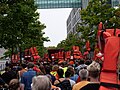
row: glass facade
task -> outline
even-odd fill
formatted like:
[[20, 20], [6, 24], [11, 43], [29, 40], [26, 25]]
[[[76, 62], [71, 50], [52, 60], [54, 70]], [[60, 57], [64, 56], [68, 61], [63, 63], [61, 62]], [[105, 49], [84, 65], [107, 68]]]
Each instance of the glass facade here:
[[120, 4], [120, 0], [111, 0], [113, 8], [114, 7], [115, 7], [119, 5]]
[[56, 8], [80, 8], [81, 6], [81, 0], [35, 0], [35, 4], [37, 5], [39, 9], [43, 9]]
[[82, 5], [82, 9], [86, 8], [87, 7], [90, 0], [81, 0], [82, 2], [81, 1]]
[[67, 35], [69, 35], [71, 33], [76, 34], [74, 33], [78, 33], [76, 31], [77, 27], [77, 24], [81, 22], [80, 12], [81, 8], [73, 8], [72, 11], [71, 11], [69, 16], [67, 20]]

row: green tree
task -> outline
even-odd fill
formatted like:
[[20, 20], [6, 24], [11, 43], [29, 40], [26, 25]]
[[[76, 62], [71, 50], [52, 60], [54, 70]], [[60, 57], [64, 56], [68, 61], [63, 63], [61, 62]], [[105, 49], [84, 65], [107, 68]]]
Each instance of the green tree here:
[[115, 9], [114, 14], [112, 18], [110, 20], [111, 23], [114, 24], [114, 28], [120, 28], [120, 5], [116, 8]]
[[67, 39], [62, 41], [57, 45], [57, 48], [64, 48], [65, 51], [72, 50], [72, 46], [81, 46], [80, 40], [81, 42], [81, 40], [77, 35], [71, 34], [67, 36], [69, 37], [65, 38]]
[[64, 48], [65, 46], [66, 40], [62, 40], [59, 44], [58, 42], [57, 48]]
[[90, 0], [88, 5], [87, 8], [81, 10], [80, 14], [81, 14], [82, 23], [80, 23], [79, 22], [77, 31], [80, 32], [81, 32], [81, 38], [85, 40], [85, 41], [90, 40], [90, 42], [93, 48], [94, 44], [95, 40], [96, 42], [95, 38], [96, 40], [96, 36], [98, 25], [101, 21], [103, 24], [106, 24], [107, 21], [107, 27], [105, 28], [111, 28], [111, 26], [113, 26], [111, 22], [110, 23], [110, 18], [112, 18], [114, 14], [114, 11], [115, 9], [111, 7], [112, 6], [108, 4], [108, 0]]
[[43, 45], [44, 41], [49, 41], [48, 38], [49, 37], [43, 37], [44, 33], [43, 30], [46, 26], [39, 21], [39, 13], [36, 12], [37, 8], [34, 3], [34, 0], [1, 0], [0, 3], [0, 32], [1, 30], [0, 37], [0, 43], [1, 47], [3, 47], [7, 49], [10, 49], [19, 47], [23, 50], [27, 48], [29, 48], [33, 46], [38, 46], [40, 48], [41, 46], [41, 50], [39, 51], [42, 55], [42, 53], [41, 51], [43, 51], [44, 47]]

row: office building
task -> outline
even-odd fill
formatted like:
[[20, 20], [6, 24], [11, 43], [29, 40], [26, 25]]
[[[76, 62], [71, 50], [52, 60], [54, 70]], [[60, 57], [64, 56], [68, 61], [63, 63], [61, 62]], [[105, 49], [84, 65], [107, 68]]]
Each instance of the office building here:
[[[80, 10], [86, 8], [90, 0], [81, 0], [81, 8], [73, 8], [71, 11], [69, 16], [67, 20], [67, 35], [69, 35], [71, 33], [76, 34], [77, 32], [76, 33], [77, 28], [77, 24], [80, 22], [81, 22]], [[120, 0], [109, 0], [108, 3], [109, 5], [110, 3], [112, 7], [115, 7], [119, 5], [120, 4]], [[79, 34], [80, 36], [80, 33]]]
[[115, 7], [119, 5], [120, 4], [120, 0], [111, 0], [112, 7]]
[[81, 21], [80, 12], [81, 8], [73, 8], [72, 11], [71, 11], [69, 16], [67, 20], [67, 35], [69, 35], [71, 33], [76, 33], [77, 23], [80, 23]]
[[44, 9], [57, 8], [80, 8], [81, 6], [81, 0], [35, 0], [35, 4], [37, 5], [39, 9]]

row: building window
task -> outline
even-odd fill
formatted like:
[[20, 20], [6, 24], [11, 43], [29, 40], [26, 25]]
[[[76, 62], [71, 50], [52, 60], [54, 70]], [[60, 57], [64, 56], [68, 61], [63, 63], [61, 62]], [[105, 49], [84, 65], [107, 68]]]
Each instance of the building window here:
[[81, 6], [81, 0], [35, 0], [35, 4], [39, 7], [38, 8], [44, 9], [42, 8], [80, 8]]

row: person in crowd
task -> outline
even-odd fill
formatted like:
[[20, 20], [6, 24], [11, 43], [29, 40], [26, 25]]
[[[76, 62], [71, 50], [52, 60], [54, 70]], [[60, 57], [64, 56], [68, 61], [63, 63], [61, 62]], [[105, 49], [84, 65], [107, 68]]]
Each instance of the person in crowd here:
[[70, 81], [71, 86], [72, 88], [75, 83], [76, 85], [76, 82], [75, 81], [70, 79], [71, 73], [70, 69], [69, 71], [68, 69], [65, 73], [65, 78]]
[[87, 67], [87, 69], [89, 72], [89, 74], [90, 82], [94, 82], [99, 83], [99, 79], [100, 69], [100, 64], [94, 61]]
[[64, 72], [63, 69], [59, 68], [61, 69], [58, 69], [57, 74], [58, 72], [58, 78], [59, 76], [58, 81], [57, 79], [54, 83], [54, 85], [61, 88], [61, 90], [72, 90], [72, 88], [69, 80], [63, 77]]
[[58, 60], [58, 64], [59, 68], [63, 68], [64, 66], [64, 59], [60, 59], [62, 60]]
[[10, 80], [18, 78], [17, 77], [17, 75], [11, 68], [7, 67], [6, 66], [5, 71], [2, 75], [1, 77], [5, 82], [5, 83], [9, 84]]
[[0, 77], [0, 90], [3, 88], [8, 88], [8, 84], [6, 84], [4, 80]]
[[46, 74], [44, 65], [42, 64], [40, 64], [39, 69], [42, 71], [39, 73], [45, 75]]
[[75, 61], [75, 67], [74, 68], [80, 65], [79, 64], [78, 62], [81, 60], [75, 59], [74, 63]]
[[35, 75], [36, 77], [36, 71], [33, 70], [34, 64], [31, 62], [29, 62], [27, 67], [28, 69], [28, 71], [23, 73], [21, 77], [21, 83], [24, 84], [25, 90], [31, 90], [31, 87], [32, 79]]
[[79, 73], [80, 69], [87, 68], [87, 66], [88, 65], [84, 64], [84, 60], [80, 60], [78, 63], [80, 64], [75, 68], [78, 75], [79, 75]]
[[81, 90], [81, 88], [85, 86], [91, 82], [87, 81], [89, 74], [88, 70], [86, 69], [81, 69], [79, 72], [79, 74], [81, 81], [74, 85], [72, 90]]
[[51, 70], [50, 66], [46, 65], [48, 66], [45, 67], [46, 75], [50, 75], [51, 77], [51, 81], [53, 85], [56, 79], [55, 76], [53, 76], [50, 72]]
[[59, 68], [59, 66], [57, 65], [53, 65], [52, 70], [50, 73], [51, 74], [54, 76], [55, 76], [56, 79], [58, 79], [58, 75], [57, 72]]
[[20, 85], [20, 83], [18, 79], [12, 79], [9, 84], [9, 90], [24, 90], [24, 87]]
[[65, 72], [67, 71], [68, 65], [66, 61], [64, 61], [63, 64], [62, 68], [64, 72], [63, 77], [65, 77]]
[[[78, 61], [79, 65], [75, 68], [76, 74], [78, 74], [79, 76], [79, 71], [82, 69], [87, 69], [87, 65], [85, 63], [84, 65], [84, 60], [82, 60]], [[76, 83], [80, 82], [80, 75], [77, 80], [76, 79]]]
[[[27, 65], [24, 63], [21, 64], [21, 69], [22, 70], [18, 71], [18, 76], [19, 82], [21, 82], [21, 77], [24, 72], [27, 72]], [[23, 88], [24, 86], [24, 84], [20, 83], [20, 84]]]
[[19, 71], [18, 72], [18, 76], [20, 80], [22, 75], [24, 72], [27, 72], [27, 68], [26, 70], [27, 65], [24, 63], [22, 65], [21, 63], [21, 68], [23, 68]]
[[[62, 90], [60, 88], [55, 86], [55, 85], [52, 84], [52, 86], [52, 90]], [[51, 82], [52, 83], [52, 79], [51, 75], [47, 74], [46, 76], [48, 77]]]
[[40, 75], [35, 77], [32, 79], [32, 85], [31, 86], [32, 90], [51, 90], [52, 89], [52, 85], [48, 77], [44, 75]]
[[7, 60], [5, 64], [6, 66], [7, 68], [9, 66], [9, 62]]
[[87, 67], [87, 68], [89, 72], [89, 75], [90, 83], [80, 89], [83, 90], [89, 90], [87, 89], [92, 90], [99, 90], [100, 84], [99, 80], [100, 68], [100, 64], [94, 61]]
[[39, 75], [43, 74], [41, 70], [40, 70], [38, 65], [34, 65], [33, 70], [36, 71], [37, 75]]
[[85, 62], [85, 66], [86, 64], [87, 66], [91, 64], [93, 62], [90, 60], [86, 60]]
[[70, 79], [75, 81], [76, 82], [78, 78], [78, 76], [75, 72], [74, 68], [72, 66], [68, 66], [67, 72], [68, 71], [72, 72], [71, 73]]
[[64, 80], [66, 79], [63, 77], [64, 72], [63, 69], [58, 69], [57, 74], [58, 74], [58, 78], [59, 79], [55, 80], [54, 85], [55, 85], [63, 81]]

